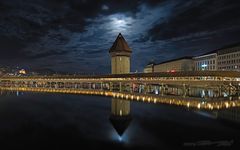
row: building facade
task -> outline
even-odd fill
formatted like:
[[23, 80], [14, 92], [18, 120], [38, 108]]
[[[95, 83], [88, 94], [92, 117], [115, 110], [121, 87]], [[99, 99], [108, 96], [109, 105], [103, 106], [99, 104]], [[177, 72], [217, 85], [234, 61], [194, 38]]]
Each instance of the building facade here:
[[230, 46], [217, 50], [213, 51], [209, 53], [194, 57], [186, 57], [173, 60], [171, 60], [157, 64], [149, 64], [144, 68], [144, 72], [146, 73], [153, 72], [169, 72], [190, 71], [240, 71], [240, 44], [236, 44], [238, 45]]
[[155, 63], [151, 63], [153, 62], [150, 63], [145, 67], [143, 72], [146, 73], [150, 73], [154, 72], [154, 69]]
[[189, 71], [193, 71], [193, 61], [191, 57], [183, 57], [181, 58], [180, 58], [164, 62], [154, 65], [153, 70], [153, 72], [174, 72]]
[[230, 47], [222, 49], [217, 52], [217, 62], [218, 60], [217, 64], [218, 70], [220, 70], [225, 71], [223, 70], [230, 71], [240, 71], [240, 46], [232, 46], [234, 47]]
[[202, 56], [193, 57], [194, 65], [194, 70], [197, 71], [205, 71], [203, 70], [210, 71], [216, 71], [217, 69], [217, 53], [209, 53], [211, 54], [200, 55]]

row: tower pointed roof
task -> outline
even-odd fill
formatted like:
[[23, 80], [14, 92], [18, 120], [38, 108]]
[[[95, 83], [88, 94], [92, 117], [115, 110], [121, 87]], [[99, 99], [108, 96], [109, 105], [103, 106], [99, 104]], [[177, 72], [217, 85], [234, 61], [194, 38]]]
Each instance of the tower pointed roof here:
[[132, 52], [124, 38], [120, 32], [116, 39], [109, 51], [110, 53], [113, 52], [126, 52], [130, 53]]

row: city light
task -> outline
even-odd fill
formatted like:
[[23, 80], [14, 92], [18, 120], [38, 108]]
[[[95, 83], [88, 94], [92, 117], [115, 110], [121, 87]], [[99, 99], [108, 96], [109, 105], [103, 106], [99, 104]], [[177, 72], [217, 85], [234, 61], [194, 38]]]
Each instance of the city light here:
[[19, 70], [19, 74], [24, 74], [25, 76], [26, 72], [24, 69], [20, 69], [22, 70]]
[[203, 64], [201, 65], [203, 69], [204, 68], [208, 66], [207, 64]]
[[[227, 100], [219, 101], [212, 101], [204, 102], [200, 100], [202, 99], [196, 99], [190, 98], [165, 96], [151, 95], [144, 95], [140, 93], [132, 93], [116, 92], [106, 91], [96, 90], [66, 89], [57, 89], [41, 88], [33, 87], [35, 88], [29, 87], [0, 87], [0, 90], [12, 91], [25, 92], [43, 92], [56, 93], [77, 94], [95, 95], [106, 96], [115, 97], [119, 95], [121, 99], [130, 100], [134, 100], [139, 101], [141, 98], [142, 102], [144, 102], [157, 104], [158, 103], [173, 105], [181, 106], [189, 108], [208, 109], [212, 110], [215, 109], [222, 109], [236, 107], [240, 107], [240, 101], [238, 100], [231, 100], [225, 101]], [[131, 99], [128, 98], [131, 97]]]

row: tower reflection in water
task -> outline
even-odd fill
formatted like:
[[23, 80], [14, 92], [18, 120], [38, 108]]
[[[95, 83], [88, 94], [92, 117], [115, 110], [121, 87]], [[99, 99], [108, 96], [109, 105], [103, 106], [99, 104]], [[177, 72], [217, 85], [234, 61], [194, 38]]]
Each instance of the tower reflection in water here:
[[115, 98], [112, 99], [111, 110], [110, 121], [111, 123], [115, 129], [119, 136], [119, 140], [121, 141], [122, 140], [122, 136], [125, 131], [128, 127], [130, 123], [132, 118], [130, 112], [130, 101], [123, 100]]

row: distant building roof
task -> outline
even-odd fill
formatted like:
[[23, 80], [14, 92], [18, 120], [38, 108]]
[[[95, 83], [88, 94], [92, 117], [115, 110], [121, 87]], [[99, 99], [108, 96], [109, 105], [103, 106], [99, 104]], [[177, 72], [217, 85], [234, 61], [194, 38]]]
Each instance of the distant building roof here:
[[112, 46], [109, 51], [110, 53], [113, 52], [122, 52], [120, 51], [126, 52], [130, 52], [130, 53], [132, 52], [124, 38], [120, 32], [119, 34]]
[[199, 60], [209, 58], [216, 58], [217, 56], [217, 51], [215, 50], [204, 54], [193, 57], [194, 60]]
[[162, 64], [170, 62], [175, 61], [186, 59], [192, 59], [192, 56], [187, 56], [178, 58], [170, 60], [169, 60], [155, 64], [156, 65]]

